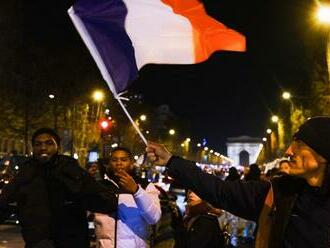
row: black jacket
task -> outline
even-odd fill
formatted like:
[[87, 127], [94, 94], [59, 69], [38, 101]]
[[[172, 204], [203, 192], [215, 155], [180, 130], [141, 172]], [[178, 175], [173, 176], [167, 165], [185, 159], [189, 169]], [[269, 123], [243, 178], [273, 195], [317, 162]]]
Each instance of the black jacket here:
[[217, 217], [213, 215], [209, 214], [200, 214], [193, 217], [188, 223], [188, 227], [187, 227], [184, 235], [185, 237], [185, 248], [223, 248], [225, 245], [224, 236], [219, 224]]
[[53, 243], [55, 248], [69, 248], [73, 247], [82, 248], [89, 247], [87, 214], [86, 210], [105, 213], [110, 213], [116, 210], [116, 199], [115, 195], [103, 186], [99, 184], [92, 178], [80, 167], [75, 159], [61, 155], [55, 155], [50, 162], [43, 164], [32, 158], [28, 161], [16, 177], [4, 188], [0, 197], [0, 221], [5, 219], [8, 212], [8, 203], [17, 202], [19, 218], [22, 228], [22, 234], [27, 247], [47, 247], [44, 243], [48, 244]]
[[[290, 248], [295, 247], [304, 248], [329, 247], [330, 241], [330, 198], [327, 192], [321, 188], [309, 186], [304, 180], [285, 176], [272, 180], [274, 192], [275, 206], [271, 217], [273, 218], [269, 247], [283, 247]], [[203, 172], [192, 162], [176, 157], [172, 157], [167, 165], [169, 174], [181, 183], [185, 187], [190, 189], [206, 201], [210, 203], [215, 207], [223, 209], [243, 218], [250, 220], [257, 221], [261, 212], [266, 196], [270, 188], [270, 183], [266, 181], [251, 181], [247, 182], [239, 181], [223, 181], [216, 177]]]

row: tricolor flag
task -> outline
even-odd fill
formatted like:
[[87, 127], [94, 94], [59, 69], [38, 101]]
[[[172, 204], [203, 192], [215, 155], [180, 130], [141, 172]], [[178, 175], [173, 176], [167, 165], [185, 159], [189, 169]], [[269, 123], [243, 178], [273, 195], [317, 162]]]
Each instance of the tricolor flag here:
[[198, 0], [78, 0], [68, 11], [75, 26], [90, 51], [111, 91], [116, 95], [126, 89], [131, 82], [136, 79], [138, 71], [142, 66], [149, 63], [162, 64], [191, 64], [204, 61], [213, 53], [218, 50], [245, 51], [245, 37], [239, 33], [229, 28], [207, 15], [202, 2]]

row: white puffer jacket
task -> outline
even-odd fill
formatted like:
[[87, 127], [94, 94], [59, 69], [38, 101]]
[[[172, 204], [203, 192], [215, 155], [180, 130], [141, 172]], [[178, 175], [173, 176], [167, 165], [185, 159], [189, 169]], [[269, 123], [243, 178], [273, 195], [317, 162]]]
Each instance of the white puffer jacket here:
[[[148, 247], [147, 241], [148, 235], [148, 226], [157, 223], [161, 216], [161, 210], [159, 198], [159, 192], [151, 182], [144, 191], [140, 185], [138, 190], [134, 195], [128, 194], [119, 194], [118, 205], [117, 238], [117, 248], [141, 248]], [[115, 226], [115, 220], [114, 216], [104, 215], [106, 214], [95, 213], [95, 217], [94, 222], [97, 241], [97, 248], [114, 248]]]

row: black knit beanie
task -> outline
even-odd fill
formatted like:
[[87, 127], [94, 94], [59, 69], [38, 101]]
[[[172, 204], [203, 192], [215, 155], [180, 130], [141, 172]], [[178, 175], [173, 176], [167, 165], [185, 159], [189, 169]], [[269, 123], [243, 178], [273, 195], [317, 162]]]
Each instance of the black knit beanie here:
[[309, 119], [299, 127], [298, 131], [294, 134], [294, 138], [302, 141], [327, 160], [327, 162], [330, 162], [330, 117], [321, 116], [323, 117], [314, 117]]
[[60, 146], [60, 144], [61, 140], [59, 136], [56, 132], [56, 131], [50, 128], [41, 128], [35, 131], [35, 132], [32, 136], [32, 144], [34, 144], [34, 142], [37, 136], [43, 134], [47, 134], [51, 135], [54, 139], [57, 145]]

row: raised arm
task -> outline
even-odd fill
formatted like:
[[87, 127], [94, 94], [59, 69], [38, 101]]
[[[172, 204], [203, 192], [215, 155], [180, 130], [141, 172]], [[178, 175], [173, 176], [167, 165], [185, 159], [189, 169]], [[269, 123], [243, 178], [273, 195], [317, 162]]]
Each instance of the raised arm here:
[[255, 221], [258, 217], [262, 208], [265, 198], [270, 186], [269, 182], [263, 181], [256, 181], [244, 182], [239, 180], [233, 181], [224, 181], [213, 175], [211, 175], [201, 171], [194, 162], [188, 161], [178, 157], [172, 157], [167, 165], [169, 174], [185, 187], [190, 189], [203, 199], [214, 206], [230, 212], [243, 218]]
[[203, 172], [196, 166], [195, 162], [189, 161], [172, 155], [164, 146], [154, 143], [150, 143], [147, 148], [148, 157], [157, 164], [164, 165], [168, 168], [169, 175], [173, 177], [185, 187], [192, 190], [204, 200], [210, 203], [215, 207], [223, 209], [246, 219], [252, 220], [256, 220], [258, 217], [262, 208], [265, 198], [270, 186], [270, 183], [263, 181], [248, 182], [236, 181], [223, 181], [217, 177]]

